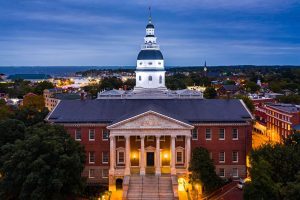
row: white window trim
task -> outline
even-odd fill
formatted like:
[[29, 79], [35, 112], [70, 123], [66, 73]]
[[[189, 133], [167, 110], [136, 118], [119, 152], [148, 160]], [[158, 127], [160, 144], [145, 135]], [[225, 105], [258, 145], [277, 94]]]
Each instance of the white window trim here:
[[94, 154], [94, 162], [91, 162], [91, 158], [90, 160], [91, 156], [91, 152], [89, 152], [89, 164], [95, 164], [96, 156], [95, 157], [95, 152], [93, 152]]
[[154, 141], [154, 136], [147, 136], [146, 139], [148, 141]]
[[[77, 139], [77, 128], [75, 131], [75, 140], [77, 141], [81, 141], [81, 138], [79, 139]], [[82, 134], [80, 129], [80, 138], [81, 136], [82, 138]]]
[[[233, 138], [232, 136], [232, 140], [238, 140], [239, 138], [239, 133], [237, 128], [236, 127], [237, 133], [237, 138]], [[232, 135], [233, 137], [233, 132]]]
[[[235, 151], [233, 152], [232, 153], [232, 162], [234, 163], [238, 163], [239, 160], [238, 151]], [[238, 153], [237, 154], [237, 161], [235, 161], [233, 160], [233, 156], [234, 152]]]
[[[225, 140], [226, 136], [226, 133], [225, 128], [220, 128], [219, 131], [219, 140]], [[224, 138], [220, 138], [220, 130], [223, 129], [224, 131]]]
[[[233, 168], [232, 171], [232, 177], [237, 178], [235, 177], [239, 177], [239, 172], [238, 168]], [[236, 173], [237, 171], [236, 175], [234, 175], [233, 170], [233, 169], [237, 169], [237, 170]]]
[[[225, 177], [226, 173], [226, 172], [225, 168], [219, 168], [219, 176], [223, 178]], [[220, 175], [220, 169], [223, 169], [224, 170], [224, 174], [222, 175]]]
[[106, 176], [104, 176], [104, 170], [109, 170], [107, 169], [102, 169], [102, 178], [108, 178], [108, 172]]
[[102, 141], [108, 141], [109, 137], [109, 134], [108, 136], [107, 140], [106, 138], [105, 140], [104, 135], [105, 130], [102, 130]]
[[[206, 129], [205, 130], [205, 139], [208, 140], [212, 140], [212, 129], [208, 129], [210, 128]], [[206, 132], [207, 134], [206, 130], [211, 130], [209, 131], [210, 133], [210, 138], [207, 138], [206, 136]]]
[[164, 135], [160, 137], [160, 142], [165, 142], [166, 140], [166, 139], [165, 135]]
[[125, 141], [125, 137], [121, 136], [117, 136], [117, 141]]
[[225, 151], [223, 152], [224, 154], [224, 161], [220, 161], [220, 153], [222, 152], [219, 152], [219, 163], [225, 163], [226, 158], [225, 157]]
[[[175, 158], [176, 164], [184, 164], [184, 148], [182, 147], [177, 147], [175, 151]], [[181, 152], [182, 154], [182, 161], [178, 162], [177, 155], [178, 152]]]
[[[109, 158], [109, 153], [107, 152], [102, 152], [102, 164], [108, 164]], [[107, 153], [108, 155], [108, 161], [106, 162], [105, 163], [103, 159], [104, 157], [104, 153]]]
[[[89, 141], [95, 141], [95, 133], [95, 129], [89, 129]], [[90, 136], [91, 136], [91, 130], [93, 130], [94, 132], [94, 138], [92, 140]]]
[[[117, 150], [117, 164], [125, 164], [126, 161], [125, 160], [126, 159], [125, 150], [124, 148], [121, 148]], [[124, 153], [124, 162], [119, 162], [119, 156], [120, 152], [123, 152]]]
[[135, 139], [136, 142], [141, 141], [141, 138], [138, 136], [136, 136]]
[[91, 179], [95, 178], [95, 176], [91, 176], [91, 170], [93, 170], [95, 174], [95, 169], [89, 169], [89, 178]]
[[[198, 129], [196, 128], [192, 130], [192, 140], [198, 140]], [[195, 130], [196, 134], [196, 138], [193, 137], [194, 133]]]

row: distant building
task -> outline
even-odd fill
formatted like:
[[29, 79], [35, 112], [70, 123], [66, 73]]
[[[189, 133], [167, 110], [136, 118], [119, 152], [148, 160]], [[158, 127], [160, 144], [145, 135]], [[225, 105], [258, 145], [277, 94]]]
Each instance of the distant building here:
[[227, 96], [227, 95], [231, 96], [237, 94], [239, 91], [239, 86], [235, 85], [222, 85], [218, 90], [217, 88], [217, 92], [219, 96]]
[[80, 94], [78, 93], [63, 93], [63, 89], [59, 88], [54, 88], [52, 89], [45, 89], [43, 94], [45, 101], [45, 107], [47, 107], [49, 111], [52, 111], [61, 99], [62, 100], [76, 100], [80, 99]]
[[267, 125], [267, 133], [271, 140], [279, 141], [280, 140], [287, 138], [293, 131], [294, 126], [295, 128], [299, 127], [300, 123], [300, 105], [286, 104], [279, 103], [275, 103], [273, 104], [268, 104], [266, 105]]
[[7, 79], [13, 81], [18, 80], [20, 79], [29, 81], [34, 82], [49, 81], [51, 80], [51, 76], [46, 74], [13, 74], [15, 75], [11, 75], [7, 77]]

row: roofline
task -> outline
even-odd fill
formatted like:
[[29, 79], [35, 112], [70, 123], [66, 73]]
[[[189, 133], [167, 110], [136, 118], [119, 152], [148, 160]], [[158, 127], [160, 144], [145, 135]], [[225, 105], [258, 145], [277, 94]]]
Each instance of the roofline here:
[[186, 123], [173, 118], [162, 114], [151, 110], [149, 110], [147, 111], [142, 113], [126, 119], [110, 125], [107, 128], [107, 129], [111, 129], [121, 124], [132, 120], [140, 117], [145, 115], [149, 113], [152, 113], [160, 116], [164, 118], [166, 118], [170, 120], [172, 120], [182, 125], [189, 127], [189, 129], [194, 129], [194, 126], [191, 125]]
[[246, 105], [242, 99], [240, 99], [240, 101], [250, 116], [252, 120], [256, 119], [254, 117]]
[[52, 114], [57, 107], [61, 101], [62, 100], [58, 99], [57, 98], [58, 102], [54, 108], [53, 107], [52, 111], [49, 112], [44, 120], [48, 122], [50, 122], [49, 117], [51, 116], [49, 115], [53, 115]]

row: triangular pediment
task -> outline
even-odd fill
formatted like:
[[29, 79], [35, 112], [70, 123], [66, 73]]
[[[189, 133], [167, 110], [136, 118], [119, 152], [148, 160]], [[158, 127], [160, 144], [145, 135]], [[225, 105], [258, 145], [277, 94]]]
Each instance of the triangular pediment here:
[[113, 124], [109, 126], [108, 125], [108, 129], [186, 129], [193, 129], [193, 126], [184, 122], [156, 112], [150, 110], [146, 112], [129, 118]]

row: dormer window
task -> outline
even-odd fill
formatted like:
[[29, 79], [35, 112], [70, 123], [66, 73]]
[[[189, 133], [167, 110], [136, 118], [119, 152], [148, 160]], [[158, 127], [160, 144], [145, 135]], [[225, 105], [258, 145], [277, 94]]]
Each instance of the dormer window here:
[[149, 76], [148, 79], [150, 81], [152, 81], [152, 76]]

